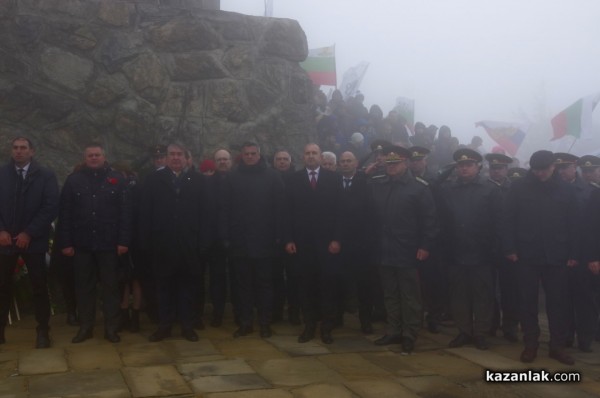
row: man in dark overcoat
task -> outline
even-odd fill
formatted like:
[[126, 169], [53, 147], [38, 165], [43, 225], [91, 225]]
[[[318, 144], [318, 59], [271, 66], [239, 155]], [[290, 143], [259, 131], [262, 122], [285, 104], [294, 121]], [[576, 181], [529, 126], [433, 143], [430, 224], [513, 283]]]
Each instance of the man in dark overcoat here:
[[111, 169], [108, 165], [103, 147], [94, 143], [86, 146], [84, 150], [84, 166], [79, 170], [69, 175], [61, 191], [58, 232], [58, 239], [63, 256], [73, 256], [75, 277], [74, 277], [78, 308], [81, 326], [77, 334], [72, 340], [73, 343], [80, 343], [93, 336], [96, 305], [96, 286], [99, 280], [101, 284], [103, 310], [105, 329], [104, 337], [109, 341], [115, 343], [120, 341], [117, 331], [119, 325], [120, 303], [121, 299], [118, 280], [118, 256], [127, 253], [132, 237], [131, 225], [132, 221], [131, 203], [127, 189], [128, 184], [122, 174]]
[[142, 194], [140, 214], [140, 235], [143, 248], [149, 250], [158, 291], [159, 327], [148, 339], [152, 342], [158, 342], [170, 336], [172, 327], [177, 317], [181, 323], [182, 336], [189, 341], [197, 341], [198, 337], [193, 328], [193, 316], [195, 283], [203, 271], [202, 256], [208, 245], [209, 226], [207, 220], [207, 195], [204, 175], [186, 169], [185, 147], [178, 143], [172, 143], [167, 148], [167, 162], [166, 167], [148, 176], [142, 188]]
[[50, 170], [42, 166], [33, 159], [34, 149], [32, 142], [25, 137], [17, 137], [12, 142], [11, 160], [0, 169], [0, 345], [6, 341], [4, 333], [8, 318], [9, 307], [12, 301], [13, 275], [19, 256], [25, 261], [32, 289], [37, 330], [36, 348], [46, 348], [50, 346], [49, 332], [50, 305], [47, 282], [47, 270], [45, 256], [48, 250], [50, 226], [58, 212], [58, 186], [55, 174]]

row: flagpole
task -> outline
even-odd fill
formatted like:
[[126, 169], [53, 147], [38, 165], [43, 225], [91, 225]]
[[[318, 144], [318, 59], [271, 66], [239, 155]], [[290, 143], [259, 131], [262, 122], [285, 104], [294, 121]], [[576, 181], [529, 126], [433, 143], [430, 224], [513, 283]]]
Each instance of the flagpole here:
[[569, 151], [568, 149], [567, 153], [571, 153], [571, 150], [578, 139], [578, 137], [574, 137], [574, 139], [570, 147], [569, 146]]

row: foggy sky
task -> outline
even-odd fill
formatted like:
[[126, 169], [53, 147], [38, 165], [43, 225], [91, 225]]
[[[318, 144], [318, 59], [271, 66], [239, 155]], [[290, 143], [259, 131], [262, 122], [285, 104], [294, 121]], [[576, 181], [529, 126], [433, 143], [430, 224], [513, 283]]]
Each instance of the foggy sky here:
[[[570, 137], [557, 144], [550, 144], [551, 131], [549, 119], [581, 97], [600, 91], [600, 0], [415, 0], [274, 0], [274, 17], [296, 19], [305, 31], [310, 49], [335, 44], [338, 82], [346, 70], [362, 61], [371, 63], [360, 88], [365, 95], [365, 105], [379, 104], [386, 113], [392, 109], [398, 96], [415, 98], [415, 120], [430, 124], [450, 126], [454, 135], [466, 144], [475, 133], [483, 137], [485, 149], [490, 150], [494, 144], [482, 128], [475, 128], [474, 123], [480, 120], [532, 122], [536, 125], [524, 145], [533, 149], [567, 150], [571, 143]], [[221, 9], [252, 15], [264, 15], [264, 0], [221, 0]], [[594, 133], [600, 137], [600, 105], [594, 113]], [[583, 151], [576, 145], [572, 153]]]

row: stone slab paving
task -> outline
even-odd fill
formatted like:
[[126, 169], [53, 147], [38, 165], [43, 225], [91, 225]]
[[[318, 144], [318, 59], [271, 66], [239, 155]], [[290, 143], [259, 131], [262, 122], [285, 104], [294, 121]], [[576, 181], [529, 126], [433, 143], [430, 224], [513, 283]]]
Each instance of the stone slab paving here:
[[266, 340], [280, 350], [287, 352], [291, 356], [306, 356], [328, 354], [330, 353], [329, 349], [316, 342], [316, 339], [305, 343], [298, 343], [296, 335], [290, 336], [274, 336]]
[[[141, 334], [121, 333], [122, 343], [112, 344], [97, 336], [81, 344], [69, 343], [78, 328], [64, 325], [64, 314], [53, 318], [52, 328], [53, 348], [44, 350], [32, 349], [35, 333], [35, 322], [30, 315], [7, 329], [7, 344], [0, 345], [0, 397], [32, 398], [37, 397], [176, 397], [253, 398], [354, 397], [358, 398], [413, 397], [438, 398], [469, 397], [530, 397], [539, 398], [600, 396], [600, 344], [594, 343], [595, 354], [584, 354], [572, 349], [568, 351], [578, 359], [575, 366], [564, 366], [549, 358], [546, 344], [540, 345], [539, 356], [533, 364], [523, 364], [518, 360], [523, 344], [510, 344], [500, 337], [490, 339], [492, 349], [480, 352], [471, 346], [454, 349], [446, 348], [456, 331], [450, 327], [443, 327], [441, 333], [433, 335], [423, 330], [413, 355], [402, 356], [397, 353], [399, 346], [377, 347], [372, 342], [384, 332], [384, 324], [377, 324], [377, 334], [362, 336], [356, 316], [346, 316], [346, 326], [334, 331], [335, 343], [323, 345], [318, 338], [306, 344], [299, 344], [296, 339], [302, 328], [282, 323], [273, 326], [275, 333], [270, 339], [260, 339], [256, 334], [236, 339], [231, 336], [236, 327], [231, 318], [220, 328], [209, 328], [199, 332], [200, 342], [188, 342], [176, 335], [159, 343], [150, 343], [146, 340], [154, 327], [144, 318]], [[581, 383], [485, 383], [484, 369], [546, 369], [550, 371], [580, 371], [584, 377]], [[541, 340], [548, 340], [544, 333]]]
[[69, 367], [73, 370], [83, 371], [88, 370], [115, 369], [120, 369], [123, 365], [121, 358], [115, 345], [106, 344], [93, 346], [83, 346], [70, 344], [72, 345], [66, 348], [65, 347]]
[[131, 389], [133, 397], [167, 396], [191, 393], [191, 390], [182, 377], [172, 365], [163, 365], [161, 366], [135, 367], [128, 367], [121, 369], [124, 375], [128, 385]]
[[37, 349], [21, 351], [19, 358], [19, 365], [18, 370], [20, 375], [27, 375], [44, 374], [65, 372], [68, 371], [68, 367], [64, 350], [57, 348], [50, 348], [46, 349]]
[[292, 390], [295, 398], [313, 398], [317, 397], [340, 398], [357, 398], [357, 396], [349, 390], [343, 385], [329, 384], [314, 384], [308, 386]]
[[341, 376], [321, 362], [315, 358], [299, 357], [291, 359], [276, 359], [268, 360], [256, 367], [257, 372], [270, 381], [273, 385], [282, 386], [299, 386], [316, 383], [331, 382], [341, 382]]
[[56, 375], [37, 376], [29, 378], [29, 392], [31, 397], [42, 398], [58, 397], [121, 398], [127, 398], [131, 397], [130, 391], [120, 371], [116, 370], [102, 370], [104, 371], [82, 372], [72, 372]]
[[233, 392], [211, 393], [204, 395], [208, 398], [293, 398], [293, 395], [289, 392], [285, 390], [279, 389], [271, 389], [267, 390], [262, 389], [258, 390], [254, 390]]
[[167, 364], [171, 364], [173, 362], [173, 358], [169, 353], [168, 348], [163, 341], [163, 343], [146, 343], [127, 345], [119, 345], [118, 348], [125, 366], [141, 366]]
[[233, 391], [259, 389], [264, 389], [272, 386], [262, 377], [256, 374], [239, 374], [237, 375], [211, 376], [203, 377], [199, 377], [191, 380], [190, 383], [194, 391], [198, 393], [220, 392], [227, 391]]

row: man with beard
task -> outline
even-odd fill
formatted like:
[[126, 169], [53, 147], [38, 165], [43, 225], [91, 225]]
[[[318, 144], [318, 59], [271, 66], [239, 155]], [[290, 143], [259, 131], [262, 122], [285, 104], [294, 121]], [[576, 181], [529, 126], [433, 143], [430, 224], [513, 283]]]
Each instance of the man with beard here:
[[230, 255], [234, 264], [237, 288], [240, 294], [241, 310], [241, 326], [234, 332], [234, 337], [245, 336], [253, 332], [253, 315], [255, 304], [258, 311], [258, 319], [260, 327], [260, 337], [265, 338], [271, 337], [272, 333], [270, 328], [273, 306], [273, 260], [281, 243], [281, 235], [283, 219], [284, 189], [281, 177], [274, 169], [269, 168], [256, 143], [248, 142], [242, 145], [241, 162], [238, 168], [230, 174], [225, 182], [223, 198], [224, 202], [222, 216], [219, 222], [220, 235], [230, 249]]

